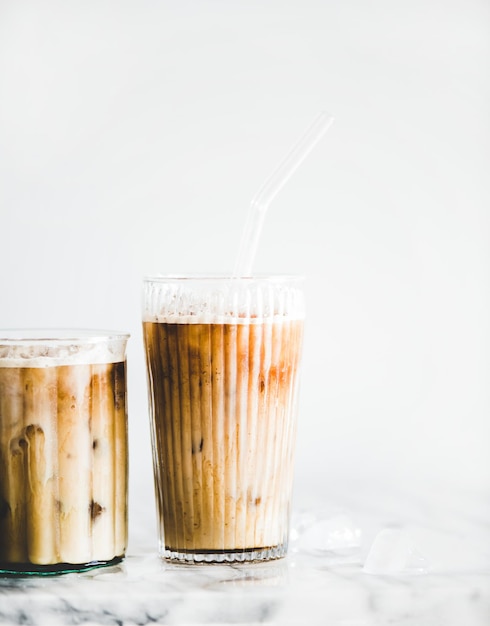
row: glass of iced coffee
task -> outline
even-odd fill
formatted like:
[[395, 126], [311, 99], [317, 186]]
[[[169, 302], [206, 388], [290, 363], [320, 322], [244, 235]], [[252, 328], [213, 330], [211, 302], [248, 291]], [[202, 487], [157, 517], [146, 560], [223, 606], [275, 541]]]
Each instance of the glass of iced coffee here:
[[124, 556], [127, 542], [127, 454], [126, 348], [128, 334], [114, 332], [77, 330], [0, 331], [0, 574], [46, 574], [76, 571], [119, 562]]
[[287, 550], [304, 314], [304, 299], [301, 278], [288, 276], [237, 278], [222, 276], [198, 276], [176, 277], [163, 276], [145, 278], [143, 324], [148, 380], [160, 556], [166, 559], [185, 562], [234, 562], [263, 561], [283, 557]]

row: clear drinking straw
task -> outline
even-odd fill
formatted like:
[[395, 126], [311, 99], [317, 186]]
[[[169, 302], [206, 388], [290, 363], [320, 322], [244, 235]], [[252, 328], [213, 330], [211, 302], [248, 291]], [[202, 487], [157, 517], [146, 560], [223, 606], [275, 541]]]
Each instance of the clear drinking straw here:
[[334, 118], [326, 112], [321, 112], [299, 140], [291, 149], [273, 172], [260, 188], [252, 200], [250, 206], [244, 231], [241, 239], [238, 257], [234, 271], [234, 277], [250, 276], [255, 255], [266, 212], [270, 203], [332, 124]]

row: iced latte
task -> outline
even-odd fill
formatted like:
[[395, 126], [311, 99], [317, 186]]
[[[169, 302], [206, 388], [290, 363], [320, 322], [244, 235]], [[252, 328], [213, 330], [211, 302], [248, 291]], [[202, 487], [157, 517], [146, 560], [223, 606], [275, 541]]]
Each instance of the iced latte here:
[[284, 556], [287, 549], [290, 501], [291, 496], [300, 360], [303, 330], [303, 296], [299, 279], [285, 277], [238, 279], [212, 278], [150, 279], [145, 283], [144, 337], [147, 361], [160, 544], [160, 554], [165, 558], [186, 561], [242, 561], [265, 560]]
[[127, 429], [125, 351], [128, 336], [87, 331], [59, 332], [0, 332], [0, 572], [47, 572], [70, 571], [116, 562], [124, 556], [127, 540]]

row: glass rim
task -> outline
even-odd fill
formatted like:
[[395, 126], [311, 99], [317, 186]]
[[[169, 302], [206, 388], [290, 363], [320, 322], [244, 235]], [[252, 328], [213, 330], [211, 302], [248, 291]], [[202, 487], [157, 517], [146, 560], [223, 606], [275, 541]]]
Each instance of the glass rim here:
[[257, 274], [249, 276], [234, 276], [229, 273], [183, 273], [181, 274], [161, 274], [145, 275], [143, 278], [143, 283], [154, 282], [154, 283], [171, 281], [180, 282], [190, 281], [209, 282], [217, 281], [242, 282], [299, 282], [305, 280], [305, 276], [301, 274]]
[[68, 328], [12, 328], [8, 329], [0, 329], [0, 344], [16, 344], [69, 343], [99, 343], [117, 340], [128, 340], [131, 333], [119, 331], [98, 329]]

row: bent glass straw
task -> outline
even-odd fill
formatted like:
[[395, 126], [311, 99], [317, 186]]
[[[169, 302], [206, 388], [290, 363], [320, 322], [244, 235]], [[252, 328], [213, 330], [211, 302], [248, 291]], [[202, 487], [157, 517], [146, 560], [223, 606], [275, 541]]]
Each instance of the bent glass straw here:
[[297, 142], [293, 146], [270, 176], [266, 180], [253, 198], [251, 202], [244, 231], [241, 239], [239, 251], [234, 271], [234, 277], [240, 277], [251, 276], [252, 268], [266, 212], [270, 203], [329, 128], [333, 122], [333, 117], [326, 112], [321, 112]]

